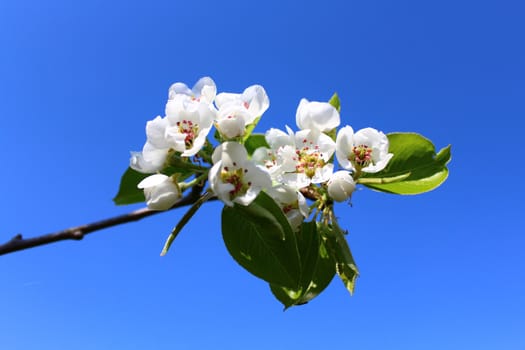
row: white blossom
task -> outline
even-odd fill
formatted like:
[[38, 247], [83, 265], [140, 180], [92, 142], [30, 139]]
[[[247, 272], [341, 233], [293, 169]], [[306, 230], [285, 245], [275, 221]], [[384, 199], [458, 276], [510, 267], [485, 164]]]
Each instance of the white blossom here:
[[155, 210], [166, 210], [170, 208], [180, 199], [181, 195], [178, 185], [174, 182], [172, 178], [162, 174], [154, 174], [143, 179], [137, 186], [139, 189], [143, 189], [148, 208]]
[[179, 97], [175, 97], [166, 103], [166, 118], [169, 123], [164, 132], [164, 136], [170, 146], [176, 151], [181, 152], [181, 157], [189, 157], [195, 155], [205, 144], [206, 138], [212, 127], [215, 116], [215, 110], [208, 104], [195, 100], [191, 100]]
[[345, 126], [339, 130], [336, 140], [336, 156], [340, 165], [345, 169], [352, 171], [360, 168], [363, 172], [374, 173], [383, 170], [393, 156], [392, 152], [388, 154], [389, 142], [385, 134], [373, 128], [367, 128], [359, 130], [354, 134], [353, 129], [349, 126]]
[[215, 149], [212, 155], [213, 166], [210, 170], [208, 177], [211, 189], [219, 199], [229, 206], [233, 206], [234, 202], [247, 206], [254, 200], [262, 189], [271, 187], [271, 180], [269, 174], [255, 165], [252, 161], [248, 160], [248, 155], [246, 150], [243, 145], [235, 142], [224, 142]]
[[296, 123], [299, 128], [303, 130], [306, 129], [315, 130], [321, 132], [327, 132], [339, 126], [340, 122], [340, 116], [338, 111], [330, 104], [326, 102], [310, 102], [306, 99], [302, 98], [296, 112]]
[[333, 165], [329, 161], [335, 150], [335, 143], [329, 136], [310, 129], [301, 130], [294, 134], [288, 127], [288, 134], [276, 129], [270, 129], [265, 135], [268, 143], [272, 148], [275, 153], [275, 165], [279, 171], [274, 171], [276, 180], [282, 183], [297, 189], [305, 187], [312, 183], [317, 184], [327, 182], [333, 171]]
[[356, 185], [354, 180], [352, 176], [348, 171], [341, 170], [332, 174], [330, 179], [327, 184], [328, 186], [328, 193], [330, 197], [334, 200], [338, 202], [342, 202], [348, 199], [352, 194], [355, 189]]
[[252, 124], [256, 118], [261, 116], [269, 108], [269, 99], [264, 88], [259, 85], [252, 85], [244, 90], [243, 94], [229, 93], [220, 93], [216, 96], [215, 103], [220, 111], [224, 106], [234, 104], [241, 106], [248, 112], [249, 116], [246, 120], [246, 125]]
[[205, 144], [207, 136], [211, 130], [216, 113], [211, 105], [196, 99], [192, 99], [183, 94], [176, 94], [167, 102], [165, 110], [166, 117], [157, 116], [155, 119], [151, 120], [146, 123], [146, 132], [147, 140], [143, 147], [142, 152], [133, 152], [130, 161], [130, 166], [137, 171], [144, 173], [151, 173], [162, 170], [165, 164], [170, 151], [174, 151], [179, 152], [182, 157], [189, 157], [193, 156], [199, 152]]

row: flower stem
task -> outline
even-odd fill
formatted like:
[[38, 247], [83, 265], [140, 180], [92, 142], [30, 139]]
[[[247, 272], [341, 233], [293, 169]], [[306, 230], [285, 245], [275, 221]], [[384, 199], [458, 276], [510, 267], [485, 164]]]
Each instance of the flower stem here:
[[163, 256], [167, 253], [171, 245], [180, 232], [187, 223], [193, 216], [202, 205], [203, 204], [214, 196], [214, 193], [209, 190], [207, 190], [190, 208], [184, 215], [168, 237], [162, 250], [160, 255]]
[[182, 192], [189, 188], [202, 183], [207, 178], [208, 174], [208, 172], [206, 172], [186, 183], [185, 182], [179, 183], [179, 186]]

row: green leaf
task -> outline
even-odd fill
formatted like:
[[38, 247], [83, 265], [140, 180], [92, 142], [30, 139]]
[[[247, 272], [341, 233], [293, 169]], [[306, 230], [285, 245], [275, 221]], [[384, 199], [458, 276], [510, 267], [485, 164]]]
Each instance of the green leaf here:
[[389, 152], [394, 154], [386, 168], [380, 172], [371, 174], [369, 173], [363, 173], [359, 182], [368, 187], [379, 191], [397, 194], [418, 194], [433, 190], [443, 183], [448, 176], [448, 170], [446, 166], [451, 158], [451, 147], [450, 145], [442, 149], [436, 154], [434, 145], [431, 141], [416, 133], [392, 133], [387, 135], [390, 143]]
[[129, 167], [123, 175], [121, 179], [119, 190], [117, 194], [113, 199], [114, 203], [118, 205], [123, 205], [136, 203], [146, 201], [142, 190], [137, 188], [138, 183], [151, 174], [144, 174], [136, 171]]
[[262, 191], [257, 198], [248, 207], [236, 204], [232, 207], [225, 206], [222, 212], [222, 233], [225, 244], [229, 252], [238, 263], [252, 274], [268, 282], [294, 289], [299, 286], [301, 274], [301, 264], [295, 235], [282, 211], [272, 198]]
[[306, 303], [313, 299], [318, 295], [329, 285], [333, 278], [336, 272], [335, 267], [335, 261], [331, 255], [329, 254], [325, 244], [322, 240], [320, 240], [319, 253], [319, 258], [317, 262], [316, 268], [312, 277], [309, 287], [299, 300], [298, 304]]
[[264, 134], [254, 133], [256, 134], [251, 134], [249, 138], [247, 138], [244, 145], [249, 155], [251, 156], [256, 149], [260, 147], [264, 147], [269, 148], [269, 146], [267, 142], [266, 141], [265, 136]]
[[329, 253], [335, 261], [335, 269], [340, 278], [349, 292], [353, 294], [355, 285], [355, 281], [359, 274], [358, 270], [347, 242], [342, 231], [336, 226], [331, 226], [320, 223], [318, 223], [318, 229], [324, 240]]
[[329, 102], [340, 114], [341, 107], [340, 100], [337, 93], [334, 93], [332, 97], [330, 98]]
[[311, 222], [302, 224], [299, 231], [296, 235], [296, 239], [301, 263], [301, 271], [300, 282], [298, 288], [292, 289], [273, 284], [270, 285], [272, 292], [284, 305], [287, 308], [293, 305], [297, 304], [308, 288], [310, 284], [317, 265], [317, 261], [319, 257], [319, 245], [320, 241], [317, 232], [315, 222]]
[[317, 222], [303, 223], [297, 239], [303, 270], [301, 278], [300, 288], [296, 289], [285, 288], [274, 284], [270, 285], [273, 295], [287, 308], [294, 305], [301, 305], [306, 303], [313, 299], [323, 291], [330, 283], [335, 273], [335, 262], [329, 254], [317, 231]]

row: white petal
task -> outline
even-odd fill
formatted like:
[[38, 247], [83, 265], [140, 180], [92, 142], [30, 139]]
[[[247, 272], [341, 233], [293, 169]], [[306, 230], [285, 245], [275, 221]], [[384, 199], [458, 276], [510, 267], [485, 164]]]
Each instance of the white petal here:
[[215, 103], [219, 109], [224, 105], [233, 101], [238, 100], [240, 101], [240, 94], [232, 93], [218, 93], [215, 99]]
[[223, 137], [227, 139], [232, 139], [240, 137], [244, 135], [245, 131], [245, 119], [240, 115], [236, 114], [232, 114], [217, 120], [217, 128]]
[[270, 188], [266, 191], [275, 201], [281, 204], [288, 205], [294, 203], [298, 200], [298, 192], [293, 188], [281, 184]]
[[309, 215], [310, 210], [305, 198], [301, 192], [298, 192], [298, 206], [301, 213], [306, 219]]
[[339, 130], [336, 139], [336, 157], [340, 165], [345, 169], [350, 170], [354, 170], [354, 166], [348, 159], [350, 155], [353, 151], [354, 143], [354, 133], [352, 127], [346, 126]]
[[169, 126], [169, 122], [166, 118], [162, 118], [158, 115], [156, 118], [147, 122], [146, 127], [147, 142], [148, 142], [152, 145], [157, 148], [165, 148], [169, 147], [169, 146], [165, 138], [165, 129]]
[[312, 183], [318, 184], [326, 182], [329, 180], [333, 173], [333, 163], [329, 163], [327, 164], [321, 168], [316, 169], [316, 171], [312, 179], [311, 180]]
[[260, 117], [268, 109], [269, 105], [269, 99], [264, 88], [259, 85], [253, 85], [244, 90], [242, 97], [243, 100], [247, 106], [249, 112], [255, 117]]
[[363, 168], [362, 171], [364, 172], [371, 173], [375, 173], [380, 171], [384, 169], [387, 165], [390, 160], [393, 156], [393, 153], [389, 153], [381, 159], [376, 163]]
[[215, 97], [217, 91], [215, 82], [209, 77], [203, 77], [195, 84], [192, 90], [194, 97], [198, 98], [202, 101], [208, 104], [212, 103]]
[[245, 171], [245, 182], [251, 182], [251, 187], [256, 188], [260, 188], [258, 189], [264, 188], [264, 189], [272, 187], [272, 181], [270, 177], [269, 173], [261, 169], [251, 162], [248, 161], [243, 164]]
[[191, 157], [198, 153], [202, 148], [204, 145], [206, 141], [206, 137], [211, 129], [212, 128], [207, 128], [201, 130], [198, 135], [197, 138], [194, 139], [193, 144], [191, 148], [185, 150], [181, 155], [183, 157]]
[[185, 141], [186, 139], [186, 135], [185, 133], [181, 133], [178, 126], [174, 126], [166, 129], [166, 138], [173, 149], [178, 152], [184, 152], [186, 149], [186, 145]]
[[145, 191], [146, 202], [149, 209], [156, 210], [166, 210], [172, 207], [180, 198], [179, 192], [175, 189], [166, 187], [162, 189], [155, 189], [150, 192], [152, 193], [147, 193], [146, 189]]
[[250, 124], [252, 120], [252, 116], [248, 112], [242, 105], [235, 103], [229, 103], [222, 106], [219, 110], [217, 114], [217, 126], [222, 135], [229, 139], [235, 138], [244, 135], [246, 125]]
[[223, 156], [223, 160], [226, 153], [230, 159], [234, 162], [241, 164], [243, 164], [248, 158], [248, 154], [244, 146], [239, 143], [235, 142], [224, 142], [222, 145]]
[[298, 159], [295, 146], [286, 145], [280, 148], [277, 152], [278, 157], [277, 161], [280, 168], [283, 172], [295, 172], [298, 164]]
[[307, 122], [306, 109], [309, 102], [307, 99], [303, 98], [300, 101], [300, 102], [296, 111], [296, 123], [299, 129], [304, 129], [308, 128]]
[[181, 94], [185, 95], [190, 96], [192, 95], [192, 91], [189, 89], [187, 85], [181, 82], [178, 82], [171, 85], [168, 91], [168, 97], [170, 100], [174, 98], [176, 97], [174, 96]]
[[305, 218], [299, 210], [295, 209], [291, 209], [286, 213], [285, 214], [291, 227], [292, 227], [293, 231], [297, 231], [304, 220]]
[[317, 142], [318, 149], [321, 153], [321, 156], [323, 160], [327, 162], [332, 156], [336, 148], [336, 145], [334, 141], [330, 137], [325, 134], [321, 133], [318, 137]]
[[219, 182], [216, 187], [214, 191], [218, 198], [227, 205], [229, 206], [233, 206], [233, 202], [231, 198], [230, 192], [234, 190], [235, 188], [232, 184], [228, 183]]
[[302, 188], [306, 187], [311, 184], [311, 179], [303, 173], [285, 173], [281, 175], [281, 179], [282, 183], [293, 188], [298, 190]]
[[230, 200], [230, 196], [229, 192], [234, 190], [234, 186], [228, 183], [224, 183], [221, 181], [220, 174], [222, 167], [222, 161], [219, 161], [214, 164], [210, 170], [208, 175], [208, 179], [210, 184], [210, 188], [216, 196], [228, 206], [233, 206], [233, 202]]
[[155, 174], [150, 176], [149, 176], [142, 180], [137, 186], [139, 189], [143, 189], [155, 186], [157, 186], [167, 180], [169, 177], [163, 174]]
[[294, 142], [292, 137], [288, 134], [280, 130], [275, 128], [270, 128], [265, 134], [265, 138], [267, 142], [272, 149], [276, 150], [286, 145], [294, 145]]
[[160, 149], [155, 147], [148, 142], [147, 141], [143, 148], [142, 154], [145, 161], [152, 164], [152, 166], [157, 167], [162, 167], [166, 160], [169, 148]]
[[221, 144], [215, 148], [212, 154], [212, 160], [213, 164], [214, 164], [218, 163], [221, 159], [222, 158], [223, 148], [225, 143], [223, 143]]
[[246, 206], [250, 204], [255, 200], [257, 196], [260, 191], [257, 191], [253, 189], [249, 189], [244, 195], [238, 196], [233, 199], [233, 201], [242, 205]]
[[297, 109], [296, 116], [296, 120], [297, 126], [301, 129], [310, 129], [325, 132], [329, 131], [340, 125], [340, 117], [338, 111], [333, 106], [326, 102], [309, 102], [305, 99], [302, 99]]
[[131, 152], [130, 163], [130, 167], [135, 170], [139, 172], [148, 174], [149, 173], [154, 173], [162, 169], [163, 161], [160, 165], [149, 162], [146, 161], [143, 156], [142, 152]]

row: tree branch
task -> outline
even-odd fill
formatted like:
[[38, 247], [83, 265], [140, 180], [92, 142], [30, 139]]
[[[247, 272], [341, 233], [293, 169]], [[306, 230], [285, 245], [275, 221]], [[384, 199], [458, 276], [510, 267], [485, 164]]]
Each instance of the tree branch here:
[[[97, 231], [114, 226], [130, 222], [137, 221], [149, 216], [164, 212], [165, 211], [157, 211], [146, 208], [142, 208], [129, 213], [98, 221], [79, 226], [68, 228], [64, 230], [27, 239], [23, 238], [22, 234], [18, 234], [6, 243], [0, 245], [0, 255], [6, 254], [47, 244], [65, 240], [79, 240], [83, 239], [85, 235]], [[171, 208], [169, 210], [193, 204], [200, 198], [203, 187], [198, 185], [193, 187], [191, 192], [184, 197]]]

